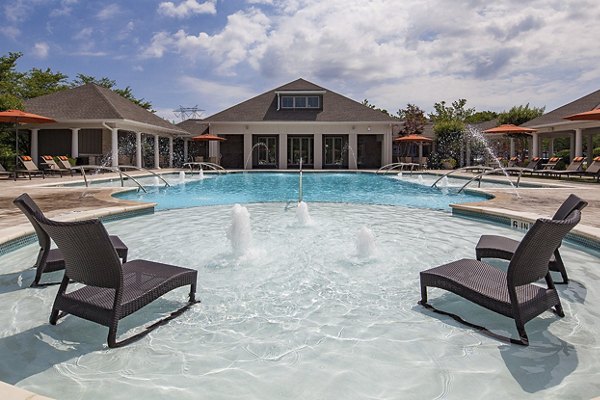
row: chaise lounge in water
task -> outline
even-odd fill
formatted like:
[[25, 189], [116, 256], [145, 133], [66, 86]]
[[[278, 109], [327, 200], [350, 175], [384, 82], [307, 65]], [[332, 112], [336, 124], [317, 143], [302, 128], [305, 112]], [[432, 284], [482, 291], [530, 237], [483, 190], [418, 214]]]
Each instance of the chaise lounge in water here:
[[[153, 330], [179, 315], [196, 303], [195, 296], [198, 271], [146, 260], [134, 260], [121, 264], [117, 253], [102, 222], [97, 219], [73, 222], [60, 222], [47, 219], [40, 211], [32, 213], [34, 219], [40, 226], [57, 244], [65, 259], [65, 273], [53, 305], [50, 317], [50, 324], [55, 325], [59, 319], [69, 314], [109, 327], [107, 342], [110, 348], [123, 346], [143, 337]], [[139, 310], [170, 291], [190, 284], [189, 301], [185, 306], [149, 326], [145, 330], [117, 342], [117, 333], [119, 320]], [[27, 194], [23, 194], [15, 201], [34, 202]], [[68, 292], [67, 288], [72, 283], [80, 284], [78, 289]]]
[[[548, 261], [553, 252], [560, 244], [565, 235], [580, 221], [581, 215], [580, 210], [574, 210], [568, 218], [560, 220], [538, 219], [523, 238], [510, 261], [507, 273], [482, 261], [471, 259], [463, 259], [420, 272], [421, 297], [420, 304], [439, 313], [453, 317], [457, 321], [486, 333], [495, 338], [508, 341], [515, 344], [528, 345], [529, 341], [524, 324], [550, 308], [560, 317], [564, 316], [561, 303], [548, 268]], [[481, 306], [515, 320], [519, 339], [510, 338], [489, 331], [485, 328], [466, 321], [454, 314], [436, 309], [428, 303], [427, 287], [436, 287], [450, 291]], [[540, 278], [545, 278], [546, 287], [535, 284]]]

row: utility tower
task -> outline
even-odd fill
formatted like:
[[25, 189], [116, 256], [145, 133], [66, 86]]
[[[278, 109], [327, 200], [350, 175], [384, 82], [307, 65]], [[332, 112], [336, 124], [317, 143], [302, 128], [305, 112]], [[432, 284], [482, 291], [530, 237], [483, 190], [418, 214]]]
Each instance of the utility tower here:
[[185, 107], [181, 106], [177, 109], [173, 111], [181, 121], [183, 121], [189, 119], [201, 119], [202, 115], [203, 109], [199, 109], [197, 105], [196, 106], [190, 107]]

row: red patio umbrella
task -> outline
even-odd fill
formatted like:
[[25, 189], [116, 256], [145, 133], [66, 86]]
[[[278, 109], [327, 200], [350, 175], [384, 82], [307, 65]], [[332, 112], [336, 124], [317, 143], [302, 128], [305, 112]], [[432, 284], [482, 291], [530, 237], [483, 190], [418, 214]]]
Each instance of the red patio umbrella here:
[[225, 139], [225, 138], [210, 134], [203, 134], [198, 136], [192, 137], [193, 142], [194, 141], [224, 141], [228, 139]]
[[417, 134], [409, 134], [409, 135], [398, 137], [394, 139], [394, 142], [415, 143], [426, 143], [433, 142], [433, 139], [428, 138], [424, 136]]
[[517, 126], [513, 124], [505, 124], [492, 128], [483, 131], [483, 133], [502, 134], [531, 134], [537, 131], [535, 129]]
[[580, 113], [564, 117], [564, 119], [573, 120], [571, 121], [582, 120], [600, 120], [600, 107], [599, 109], [595, 109], [590, 111]]
[[42, 116], [35, 114], [26, 112], [19, 110], [8, 110], [4, 111], [0, 111], [0, 122], [14, 123], [16, 127], [15, 131], [16, 145], [15, 152], [16, 150], [15, 169], [17, 169], [18, 165], [18, 158], [19, 154], [18, 148], [19, 134], [19, 130], [18, 128], [19, 124], [28, 123], [52, 123], [57, 122], [53, 119], [48, 117]]

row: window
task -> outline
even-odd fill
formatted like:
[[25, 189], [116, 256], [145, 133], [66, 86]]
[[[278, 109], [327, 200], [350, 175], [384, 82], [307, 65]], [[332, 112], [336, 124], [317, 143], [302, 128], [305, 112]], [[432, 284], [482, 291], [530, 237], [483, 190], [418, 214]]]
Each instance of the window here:
[[280, 103], [281, 101], [281, 108], [287, 109], [294, 108], [298, 109], [315, 108], [320, 108], [320, 97], [315, 95], [307, 96], [302, 96], [298, 95], [294, 96], [289, 95], [281, 96]]

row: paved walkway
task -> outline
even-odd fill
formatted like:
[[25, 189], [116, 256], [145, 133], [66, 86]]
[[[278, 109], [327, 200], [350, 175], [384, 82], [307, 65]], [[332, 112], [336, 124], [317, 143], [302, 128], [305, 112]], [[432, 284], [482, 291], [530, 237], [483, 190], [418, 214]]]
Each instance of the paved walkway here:
[[[65, 177], [57, 177], [11, 180], [13, 179], [0, 179], [0, 243], [33, 232], [29, 223], [17, 208], [12, 204], [12, 200], [19, 195], [26, 192], [35, 200], [49, 217], [63, 219], [81, 219], [150, 207], [152, 205], [113, 198], [112, 194], [122, 189], [116, 188], [44, 187], [49, 184], [62, 184], [72, 181], [81, 181], [80, 177]], [[494, 195], [494, 199], [461, 205], [461, 207], [480, 212], [512, 216], [534, 220], [539, 217], [550, 217], [566, 197], [573, 192], [590, 203], [583, 212], [582, 221], [575, 230], [586, 235], [600, 240], [600, 184], [589, 179], [585, 182], [563, 179], [562, 180], [524, 177], [522, 183], [535, 183], [555, 187], [518, 188], [518, 198], [513, 189], [480, 189], [484, 192]], [[101, 178], [119, 178], [115, 173], [100, 174]], [[473, 173], [459, 173], [455, 176], [472, 177]], [[168, 173], [174, 170], [161, 170], [161, 173]], [[135, 171], [134, 176], [144, 173]], [[444, 171], [431, 171], [437, 174]]]

